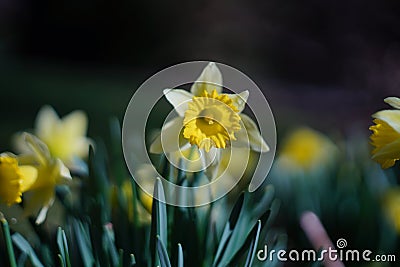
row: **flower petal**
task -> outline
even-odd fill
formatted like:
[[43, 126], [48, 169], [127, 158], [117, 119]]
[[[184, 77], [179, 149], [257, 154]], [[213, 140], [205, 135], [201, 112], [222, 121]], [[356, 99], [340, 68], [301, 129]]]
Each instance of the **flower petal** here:
[[156, 153], [156, 154], [173, 152], [178, 150], [183, 147], [187, 144], [187, 140], [183, 136], [181, 133], [181, 130], [183, 126], [183, 118], [179, 117], [176, 117], [164, 125], [160, 133], [153, 142], [150, 147], [150, 153]]
[[54, 200], [54, 188], [52, 186], [48, 186], [40, 188], [30, 191], [25, 192], [25, 196], [26, 201], [24, 201], [25, 205], [24, 213], [27, 217], [31, 215], [36, 216], [37, 214], [36, 224], [41, 224], [45, 220], [49, 207], [53, 204]]
[[181, 117], [183, 117], [188, 107], [188, 102], [192, 100], [193, 96], [192, 94], [184, 90], [180, 89], [164, 89], [163, 93], [167, 99], [173, 106], [175, 110], [179, 115]]
[[59, 117], [55, 111], [51, 106], [46, 105], [42, 107], [38, 113], [35, 123], [35, 134], [42, 139], [46, 139], [50, 137], [53, 131], [53, 127], [58, 124], [60, 120]]
[[400, 110], [382, 110], [372, 115], [373, 118], [379, 119], [385, 122], [390, 125], [393, 129], [399, 133], [400, 133]]
[[400, 140], [396, 140], [396, 141], [390, 143], [379, 148], [380, 149], [375, 149], [372, 158], [373, 159], [380, 163], [383, 169], [385, 169], [393, 166], [398, 159], [400, 159]]
[[85, 136], [87, 131], [88, 123], [88, 119], [86, 115], [83, 111], [77, 110], [72, 112], [66, 116], [62, 119], [62, 122], [64, 126], [64, 130], [67, 131], [66, 135], [76, 137]]
[[263, 153], [267, 152], [270, 150], [267, 144], [261, 135], [256, 124], [255, 123], [251, 118], [244, 114], [240, 114], [241, 119], [245, 128], [246, 129], [241, 129], [237, 132], [235, 134], [237, 140], [236, 141], [232, 141], [232, 145], [240, 147], [247, 146], [249, 145], [252, 150]]
[[24, 192], [28, 190], [36, 180], [37, 178], [38, 173], [37, 169], [31, 166], [20, 166], [19, 169], [20, 172], [22, 177], [21, 190], [21, 192]]
[[56, 183], [59, 184], [65, 184], [69, 183], [72, 179], [72, 178], [71, 174], [69, 170], [60, 159], [56, 159], [56, 166], [54, 167], [58, 175]]
[[249, 91], [247, 90], [237, 94], [227, 94], [232, 100], [234, 104], [237, 108], [239, 113], [241, 113], [245, 107], [249, 95]]
[[222, 75], [219, 69], [214, 62], [210, 62], [204, 69], [200, 75], [192, 86], [190, 91], [193, 95], [197, 96], [201, 95], [204, 91], [205, 90], [209, 93], [211, 94], [213, 90], [217, 90], [217, 94], [222, 92]]
[[397, 109], [400, 109], [400, 98], [394, 97], [388, 97], [384, 99], [384, 103], [385, 102], [393, 107]]
[[39, 164], [44, 165], [46, 165], [50, 159], [50, 153], [47, 146], [40, 140], [36, 137], [33, 135], [28, 133], [24, 133], [23, 136], [28, 149], [30, 150]]

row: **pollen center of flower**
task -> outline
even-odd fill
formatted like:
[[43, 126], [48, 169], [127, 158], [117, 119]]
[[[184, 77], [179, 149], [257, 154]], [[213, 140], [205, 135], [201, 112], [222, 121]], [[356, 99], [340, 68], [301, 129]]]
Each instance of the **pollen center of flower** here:
[[225, 94], [218, 94], [215, 89], [211, 94], [204, 90], [202, 95], [193, 97], [192, 101], [188, 103], [188, 108], [185, 113], [184, 120], [184, 126], [183, 135], [192, 145], [196, 145], [200, 148], [204, 148], [208, 152], [211, 147], [224, 148], [229, 144], [230, 140], [235, 140], [234, 133], [241, 129], [240, 122], [240, 117], [238, 114], [238, 110], [229, 96]]

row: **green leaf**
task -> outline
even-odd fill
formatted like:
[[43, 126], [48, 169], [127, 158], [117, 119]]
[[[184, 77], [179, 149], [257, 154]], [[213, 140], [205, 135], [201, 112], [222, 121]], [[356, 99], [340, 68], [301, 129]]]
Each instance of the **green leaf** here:
[[71, 265], [69, 255], [67, 240], [65, 234], [64, 230], [61, 229], [61, 227], [59, 227], [57, 233], [57, 244], [59, 249], [63, 267], [71, 267]]
[[267, 186], [265, 189], [263, 188], [252, 193], [246, 192], [243, 200], [239, 199], [239, 203], [244, 202], [240, 205], [236, 204], [226, 225], [218, 249], [217, 256], [215, 259], [213, 266], [225, 266], [229, 264], [246, 242], [250, 233], [251, 233], [254, 227], [259, 219], [265, 220], [268, 218], [271, 205], [274, 198], [274, 190], [272, 186]]
[[28, 257], [27, 253], [23, 252], [22, 253], [19, 257], [18, 259], [18, 263], [17, 265], [18, 267], [22, 267], [26, 266], [26, 261]]
[[4, 234], [5, 244], [6, 242], [7, 253], [9, 257], [9, 262], [11, 267], [15, 267], [17, 266], [16, 263], [14, 251], [12, 244], [8, 223], [6, 219], [4, 218], [2, 213], [0, 213], [0, 220], [2, 225], [2, 229]]
[[171, 267], [171, 264], [169, 259], [168, 254], [164, 245], [159, 236], [157, 236], [157, 251], [160, 261], [160, 266], [163, 267]]
[[78, 247], [82, 258], [83, 264], [86, 267], [91, 267], [94, 265], [95, 261], [92, 250], [91, 242], [89, 233], [85, 230], [83, 225], [81, 221], [73, 220], [72, 224], [77, 242]]
[[107, 251], [109, 254], [113, 266], [118, 266], [119, 264], [119, 255], [115, 246], [114, 241], [114, 235], [113, 231], [111, 227], [104, 226], [104, 232], [105, 244]]
[[261, 220], [258, 220], [258, 222], [256, 226], [253, 230], [254, 233], [251, 234], [252, 238], [249, 248], [248, 253], [246, 260], [245, 267], [251, 267], [253, 262], [254, 258], [257, 248], [257, 246], [261, 230]]
[[228, 221], [226, 224], [220, 240], [216, 254], [214, 261], [213, 266], [215, 266], [219, 263], [223, 253], [226, 248], [227, 245], [238, 220], [240, 213], [241, 210], [243, 206], [244, 198], [244, 194], [241, 194], [235, 204], [235, 205], [232, 210]]
[[41, 263], [33, 249], [30, 245], [27, 240], [18, 233], [14, 233], [12, 236], [12, 239], [14, 243], [20, 250], [28, 255], [33, 266], [38, 267], [43, 267], [45, 266]]
[[161, 180], [158, 177], [154, 186], [152, 210], [151, 228], [150, 245], [154, 265], [157, 265], [159, 262], [158, 256], [156, 252], [156, 244], [158, 237], [163, 244], [167, 244], [167, 217], [165, 200], [165, 196]]
[[136, 260], [134, 254], [130, 254], [130, 266], [132, 267], [136, 265]]
[[183, 252], [181, 244], [178, 244], [178, 267], [184, 267], [184, 261]]

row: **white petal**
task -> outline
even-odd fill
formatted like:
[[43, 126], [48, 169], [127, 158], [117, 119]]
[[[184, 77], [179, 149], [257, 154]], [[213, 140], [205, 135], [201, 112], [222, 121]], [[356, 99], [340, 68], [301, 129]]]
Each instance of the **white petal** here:
[[223, 92], [222, 91], [222, 75], [219, 69], [214, 62], [210, 62], [204, 69], [191, 88], [191, 93], [196, 96], [197, 96], [201, 95], [204, 91], [205, 90], [209, 92], [210, 93], [214, 90], [215, 90], [219, 93]]
[[387, 123], [395, 130], [400, 133], [400, 110], [382, 110], [372, 115], [373, 118], [379, 119], [386, 122]]
[[163, 92], [168, 101], [172, 104], [176, 112], [182, 117], [184, 116], [185, 112], [188, 108], [188, 102], [192, 100], [193, 96], [192, 94], [184, 90], [180, 89], [165, 89]]
[[70, 181], [72, 178], [71, 174], [69, 170], [60, 159], [57, 159], [57, 166], [61, 182], [64, 183]]
[[244, 125], [245, 129], [242, 128], [241, 130], [236, 133], [235, 134], [235, 138], [236, 136], [237, 140], [232, 142], [233, 147], [234, 146], [241, 147], [249, 145], [252, 150], [263, 153], [267, 152], [270, 150], [267, 144], [261, 135], [256, 124], [255, 123], [251, 118], [244, 114], [240, 114], [243, 123], [242, 127]]
[[42, 139], [46, 139], [50, 136], [53, 131], [53, 127], [58, 124], [60, 120], [57, 114], [54, 109], [50, 106], [43, 106], [38, 113], [36, 118], [35, 125], [35, 132], [38, 137]]
[[240, 114], [241, 111], [242, 112], [245, 107], [249, 95], [249, 91], [247, 90], [237, 94], [227, 94], [232, 100], [235, 106], [238, 108]]
[[40, 140], [38, 138], [31, 134], [24, 132], [26, 133], [23, 133], [24, 140], [28, 148], [33, 154], [38, 162], [42, 165], [46, 165], [47, 163], [50, 159], [50, 153], [47, 146]]
[[164, 152], [165, 153], [177, 151], [182, 147], [187, 144], [187, 140], [182, 136], [181, 131], [183, 124], [183, 118], [179, 117], [176, 117], [164, 125], [160, 133], [153, 142], [150, 147], [150, 153], [154, 153], [159, 154]]
[[400, 109], [400, 98], [394, 97], [388, 97], [384, 99], [384, 101], [393, 107], [397, 109]]

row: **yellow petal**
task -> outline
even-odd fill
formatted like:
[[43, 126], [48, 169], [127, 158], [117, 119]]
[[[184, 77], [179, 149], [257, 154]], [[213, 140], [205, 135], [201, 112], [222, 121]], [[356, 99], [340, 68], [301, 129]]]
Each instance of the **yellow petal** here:
[[200, 96], [204, 91], [205, 89], [210, 95], [214, 89], [218, 92], [216, 93], [222, 93], [222, 83], [223, 85], [222, 75], [219, 69], [214, 62], [210, 62], [204, 69], [191, 88], [191, 93], [196, 96]]
[[69, 114], [63, 118], [62, 122], [64, 126], [64, 130], [66, 130], [67, 131], [69, 136], [72, 136], [77, 137], [86, 135], [87, 130], [88, 120], [86, 114], [82, 111], [78, 110]]
[[192, 101], [193, 96], [192, 94], [184, 90], [178, 89], [165, 89], [163, 92], [168, 101], [172, 104], [175, 110], [179, 115], [180, 117], [184, 117], [185, 112], [188, 108], [188, 102]]
[[22, 180], [21, 185], [21, 192], [24, 192], [28, 190], [36, 180], [37, 178], [38, 172], [36, 168], [31, 166], [20, 166], [19, 168], [21, 175]]
[[241, 147], [249, 145], [252, 150], [255, 151], [263, 153], [267, 152], [270, 150], [267, 144], [261, 135], [256, 124], [255, 123], [251, 118], [244, 114], [240, 114], [241, 119], [245, 127], [241, 127], [243, 128], [235, 134], [237, 139], [236, 141], [232, 142], [233, 147], [234, 146]]
[[232, 100], [234, 105], [237, 107], [239, 113], [242, 112], [245, 107], [249, 95], [249, 91], [247, 90], [237, 94], [227, 94]]
[[382, 168], [387, 168], [391, 167], [396, 163], [394, 162], [400, 159], [400, 139], [380, 147], [374, 150], [373, 153], [372, 159], [376, 160], [377, 162], [381, 164]]
[[388, 103], [388, 104], [397, 109], [400, 109], [400, 98], [394, 97], [388, 97], [384, 99], [384, 102]]
[[390, 125], [393, 129], [399, 133], [400, 133], [400, 110], [382, 110], [372, 115], [373, 118], [379, 119], [385, 122]]

